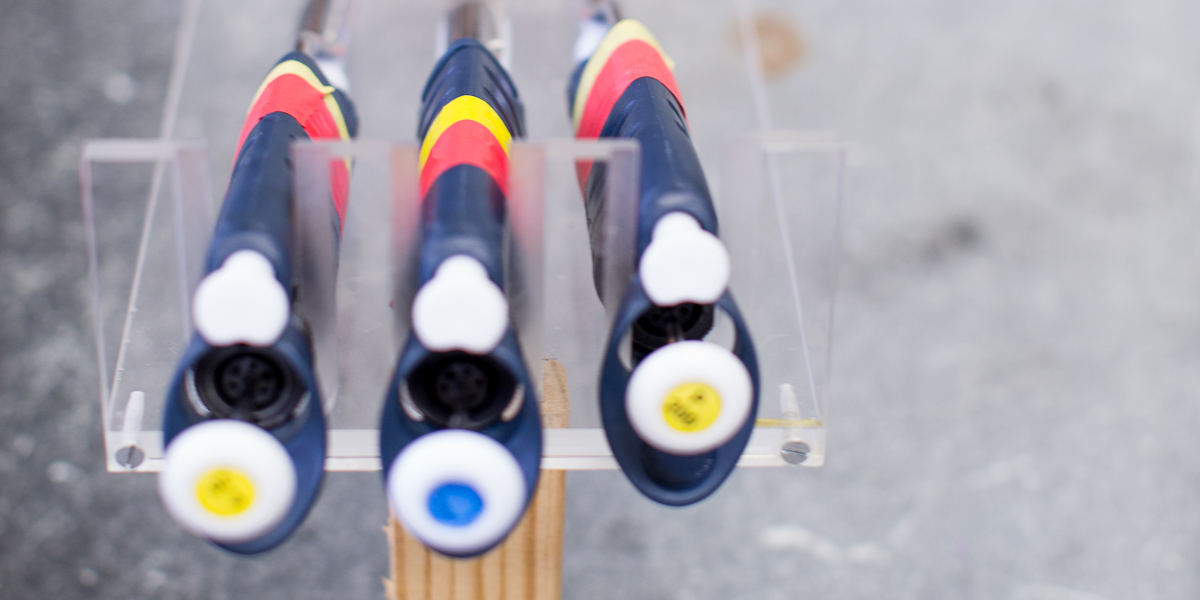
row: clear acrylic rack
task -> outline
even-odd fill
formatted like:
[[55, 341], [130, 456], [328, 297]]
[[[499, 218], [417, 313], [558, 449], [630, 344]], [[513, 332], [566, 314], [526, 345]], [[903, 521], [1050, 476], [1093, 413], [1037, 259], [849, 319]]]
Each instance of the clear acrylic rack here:
[[[166, 385], [191, 334], [190, 304], [216, 214], [205, 147], [198, 142], [130, 139], [88, 140], [79, 161], [107, 468], [113, 472], [157, 472], [162, 466], [161, 416]], [[826, 422], [838, 257], [844, 145], [834, 136], [780, 130], [728, 140], [720, 167], [709, 171], [724, 238], [734, 261], [733, 292], [753, 333], [761, 368], [762, 392], [755, 430], [739, 466], [821, 466], [825, 460]], [[413, 289], [407, 285], [418, 212], [416, 145], [358, 141], [297, 144], [293, 149], [296, 172], [297, 265], [304, 289], [328, 291], [324, 296], [307, 294], [295, 308], [311, 325], [329, 428], [327, 471], [379, 470], [377, 419], [405, 326]], [[600, 426], [597, 387], [610, 316], [604, 306], [615, 306], [632, 271], [638, 147], [628, 140], [519, 142], [512, 146], [509, 181], [508, 293], [514, 322], [535, 380], [540, 381], [545, 360], [561, 361], [568, 376], [571, 428], [546, 430], [543, 469], [586, 470], [617, 469]], [[609, 261], [595, 284], [576, 162], [604, 162], [608, 179], [603, 241], [607, 256], [630, 256], [627, 261]], [[353, 160], [350, 200], [340, 243], [329, 229], [328, 162]]]

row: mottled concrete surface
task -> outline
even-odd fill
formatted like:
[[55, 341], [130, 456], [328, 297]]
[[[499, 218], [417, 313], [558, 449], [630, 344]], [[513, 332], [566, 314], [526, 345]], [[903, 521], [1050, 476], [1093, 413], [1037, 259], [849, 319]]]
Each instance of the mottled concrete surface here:
[[[845, 249], [833, 368], [828, 465], [820, 470], [739, 471], [715, 498], [687, 510], [666, 510], [639, 498], [617, 473], [573, 474], [569, 481], [564, 598], [952, 598], [1060, 600], [1197, 597], [1200, 559], [1200, 409], [1200, 337], [1196, 119], [1200, 10], [1173, 0], [974, 3], [853, 1], [762, 3], [759, 7], [803, 39], [803, 54], [768, 84], [777, 125], [841, 131], [850, 142]], [[0, 598], [375, 598], [386, 568], [383, 499], [376, 474], [334, 474], [307, 524], [279, 551], [252, 560], [233, 558], [178, 530], [159, 506], [152, 477], [108, 475], [103, 471], [76, 166], [82, 138], [156, 135], [179, 10], [176, 1], [28, 2], [0, 3], [0, 343]], [[181, 109], [179, 136], [208, 138], [216, 181], [226, 175], [238, 124], [261, 73], [285, 48], [299, 3], [210, 2], [202, 11], [198, 65]], [[725, 2], [630, 2], [626, 11], [647, 21], [674, 58], [696, 136], [707, 139], [754, 125], [750, 93], [732, 37], [734, 8]], [[429, 39], [437, 8], [366, 1], [352, 70], [367, 138], [401, 140], [413, 136], [417, 93], [432, 59]], [[571, 30], [560, 2], [512, 2], [517, 41], [515, 75], [528, 104], [533, 137], [565, 135], [562, 95]]]

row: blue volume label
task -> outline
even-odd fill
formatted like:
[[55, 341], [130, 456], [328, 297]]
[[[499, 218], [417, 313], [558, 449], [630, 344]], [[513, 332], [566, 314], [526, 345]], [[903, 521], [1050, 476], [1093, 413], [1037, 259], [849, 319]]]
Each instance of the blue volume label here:
[[431, 515], [440, 523], [453, 526], [465, 526], [474, 522], [483, 510], [483, 501], [479, 494], [470, 486], [458, 483], [448, 483], [437, 488], [430, 494], [428, 504]]

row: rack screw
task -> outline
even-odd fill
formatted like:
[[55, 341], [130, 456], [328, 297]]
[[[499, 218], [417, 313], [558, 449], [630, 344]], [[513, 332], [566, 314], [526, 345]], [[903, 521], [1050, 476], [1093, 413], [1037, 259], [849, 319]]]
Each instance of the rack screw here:
[[133, 469], [142, 463], [145, 457], [144, 452], [135, 445], [129, 445], [118, 450], [115, 455], [116, 460], [119, 464], [128, 469]]
[[783, 444], [780, 451], [783, 459], [790, 464], [801, 464], [806, 461], [810, 448], [808, 444], [802, 441], [788, 441]]

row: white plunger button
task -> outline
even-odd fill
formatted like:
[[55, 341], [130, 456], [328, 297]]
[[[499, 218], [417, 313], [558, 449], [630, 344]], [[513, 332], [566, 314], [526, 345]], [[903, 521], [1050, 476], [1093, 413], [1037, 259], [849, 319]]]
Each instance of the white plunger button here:
[[730, 256], [719, 238], [703, 229], [695, 218], [683, 212], [671, 212], [659, 219], [655, 225], [650, 243], [644, 251], [639, 264], [639, 275], [648, 297], [658, 306], [672, 306], [686, 302], [709, 304], [716, 302], [729, 285], [731, 269]]
[[625, 400], [628, 418], [635, 431], [645, 442], [662, 451], [678, 455], [694, 455], [714, 449], [725, 443], [737, 433], [750, 415], [753, 389], [749, 372], [740, 360], [725, 348], [712, 343], [700, 341], [683, 341], [665, 345], [648, 355], [634, 370], [627, 386]]
[[499, 344], [508, 326], [508, 304], [501, 289], [490, 279], [484, 266], [473, 258], [463, 255], [455, 255], [442, 262], [431, 279], [426, 282], [416, 294], [412, 308], [413, 329], [423, 346], [432, 351], [461, 350], [476, 354], [487, 354]]
[[499, 442], [483, 434], [467, 430], [447, 429], [423, 435], [404, 448], [390, 468], [387, 481], [388, 495], [394, 512], [406, 529], [431, 548], [451, 555], [469, 555], [477, 553], [497, 543], [515, 526], [521, 515], [526, 501], [526, 486], [523, 474], [514, 456]]
[[158, 477], [159, 493], [168, 512], [184, 528], [201, 537], [224, 543], [236, 543], [252, 540], [269, 532], [283, 520], [293, 503], [296, 489], [295, 467], [285, 448], [276, 438], [261, 428], [241, 421], [222, 419], [203, 422], [186, 429], [172, 440], [165, 452], [165, 467]]
[[277, 341], [285, 329], [290, 315], [289, 300], [286, 289], [276, 278], [274, 268], [268, 259], [259, 252], [251, 250], [240, 250], [228, 256], [219, 268], [207, 275], [199, 284], [194, 295], [192, 315], [197, 330], [207, 343], [214, 346], [226, 346], [241, 343], [262, 347], [269, 346]]

